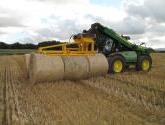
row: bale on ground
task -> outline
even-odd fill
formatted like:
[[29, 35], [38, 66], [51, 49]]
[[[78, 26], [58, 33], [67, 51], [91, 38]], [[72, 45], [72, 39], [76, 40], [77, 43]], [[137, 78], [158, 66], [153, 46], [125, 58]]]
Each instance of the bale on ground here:
[[29, 71], [30, 75], [30, 80], [32, 83], [41, 82], [47, 82], [61, 80], [64, 78], [64, 64], [61, 57], [59, 56], [50, 56], [38, 54], [33, 54], [31, 55]]
[[69, 80], [74, 80], [85, 79], [89, 77], [89, 64], [88, 59], [84, 56], [65, 56], [63, 57], [62, 57], [64, 64], [65, 73], [64, 74], [64, 79]]
[[106, 75], [108, 71], [109, 66], [108, 63], [108, 62], [105, 56], [101, 54], [97, 54], [94, 56], [89, 56], [87, 57], [89, 62], [89, 70], [90, 68], [89, 73], [90, 77], [101, 76]]

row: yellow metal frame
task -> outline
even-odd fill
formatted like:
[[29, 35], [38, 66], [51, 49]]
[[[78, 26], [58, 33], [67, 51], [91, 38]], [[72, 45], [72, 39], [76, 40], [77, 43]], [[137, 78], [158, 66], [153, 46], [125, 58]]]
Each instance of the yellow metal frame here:
[[[65, 43], [57, 45], [54, 45], [43, 47], [38, 48], [38, 52], [37, 53], [49, 55], [64, 56], [74, 56], [85, 55], [83, 56], [88, 55], [95, 55], [96, 53], [95, 49], [94, 51], [94, 46], [95, 40], [94, 42], [93, 38], [87, 37], [80, 37], [82, 38], [78, 38], [74, 39], [74, 43]], [[75, 48], [69, 47], [68, 46], [70, 45], [75, 45], [79, 46]]]
[[146, 59], [142, 61], [142, 70], [145, 71], [149, 70], [150, 66], [149, 60]]

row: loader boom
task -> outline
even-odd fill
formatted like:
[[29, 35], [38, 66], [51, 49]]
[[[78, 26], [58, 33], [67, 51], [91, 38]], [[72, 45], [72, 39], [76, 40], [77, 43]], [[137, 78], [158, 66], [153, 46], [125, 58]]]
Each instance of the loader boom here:
[[[96, 45], [99, 50], [104, 53], [103, 51], [103, 47], [106, 46], [106, 41], [109, 39], [111, 39], [114, 43], [118, 44], [118, 47], [120, 46], [121, 50], [119, 50], [120, 52], [123, 51], [137, 51], [135, 52], [139, 55], [143, 54], [147, 54], [147, 56], [150, 52], [149, 49], [141, 46], [136, 45], [130, 42], [124, 37], [115, 32], [113, 29], [106, 27], [98, 23], [94, 23], [96, 24], [92, 24], [90, 29], [87, 31], [83, 31], [87, 33], [92, 33], [96, 34], [96, 44], [98, 45]], [[108, 54], [108, 55], [112, 53], [116, 51], [112, 51], [112, 52]], [[115, 47], [116, 49], [117, 47], [117, 46]]]

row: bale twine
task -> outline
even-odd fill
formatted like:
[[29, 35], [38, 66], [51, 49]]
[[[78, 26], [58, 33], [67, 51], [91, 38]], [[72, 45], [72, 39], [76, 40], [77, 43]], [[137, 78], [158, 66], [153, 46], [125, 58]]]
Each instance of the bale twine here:
[[89, 76], [92, 77], [98, 76], [102, 76], [107, 74], [108, 70], [109, 67], [108, 62], [105, 56], [101, 54], [97, 54], [94, 56], [89, 56], [87, 57], [89, 62], [89, 68], [90, 66], [89, 70], [90, 68]]
[[65, 73], [64, 74], [64, 79], [69, 80], [74, 80], [85, 79], [89, 77], [89, 64], [88, 59], [84, 56], [65, 56], [63, 57], [62, 57], [64, 64]]
[[59, 56], [49, 56], [38, 54], [33, 54], [31, 55], [30, 64], [30, 71], [29, 69], [30, 75], [30, 80], [32, 83], [41, 82], [47, 82], [59, 80], [62, 80], [64, 76], [64, 64], [61, 57]]

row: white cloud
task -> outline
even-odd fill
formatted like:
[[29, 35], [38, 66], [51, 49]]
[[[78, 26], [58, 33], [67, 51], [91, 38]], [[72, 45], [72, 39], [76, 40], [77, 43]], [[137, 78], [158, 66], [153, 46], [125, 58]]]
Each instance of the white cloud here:
[[92, 23], [99, 22], [104, 24], [123, 34], [128, 34], [136, 41], [142, 40], [146, 42], [150, 46], [157, 46], [156, 39], [159, 43], [159, 45], [165, 46], [165, 44], [162, 35], [165, 35], [165, 17], [163, 12], [164, 8], [164, 4], [163, 0], [158, 0], [157, 2], [146, 0], [123, 0], [121, 8], [117, 8], [112, 6], [103, 6], [90, 3], [90, 0], [7, 0], [3, 1], [0, 1], [0, 41], [11, 42], [21, 41], [24, 42], [36, 42], [44, 40], [57, 39], [67, 39], [72, 34], [80, 32], [84, 29], [88, 29]]
[[[98, 21], [97, 18], [88, 18], [87, 19], [88, 15], [92, 15], [93, 17], [97, 17], [106, 21], [110, 21], [113, 22], [122, 20], [122, 19], [125, 15], [125, 13], [113, 7], [103, 7], [98, 5], [94, 5], [90, 4], [89, 0], [64, 0], [37, 0], [33, 1], [23, 0], [18, 0], [10, 1], [12, 0], [7, 0], [3, 2], [0, 2], [0, 8], [3, 8], [3, 12], [4, 11], [9, 15], [14, 15], [14, 17], [9, 17], [15, 19], [13, 18], [17, 17], [14, 24], [22, 22], [27, 27], [24, 27], [20, 33], [16, 30], [15, 29], [15, 33], [11, 33], [9, 28], [5, 28], [5, 32], [8, 32], [8, 35], [6, 35], [6, 39], [12, 42], [13, 38], [12, 40], [9, 40], [10, 36], [15, 37], [13, 36], [18, 37], [14, 39], [22, 40], [21, 32], [27, 32], [28, 32], [28, 37], [34, 32], [36, 32], [42, 41], [44, 36], [49, 38], [56, 37], [60, 39], [67, 39], [72, 33], [76, 33], [82, 31], [83, 28], [87, 28], [91, 25], [90, 24], [95, 22]], [[7, 23], [9, 27], [9, 22], [5, 22]], [[109, 16], [107, 16], [107, 12]], [[2, 14], [1, 12], [0, 15]], [[114, 17], [112, 18], [109, 17]], [[40, 34], [37, 33], [42, 33]], [[55, 35], [53, 36], [50, 35]]]
[[153, 21], [153, 19], [160, 22], [163, 21], [164, 23], [165, 19], [165, 16], [164, 11], [165, 1], [163, 0], [155, 0], [157, 1], [153, 0], [152, 1], [150, 0], [143, 0], [142, 4], [136, 4], [134, 3], [125, 5], [127, 6], [127, 12], [132, 15], [135, 15], [140, 16], [144, 18], [151, 18]]

